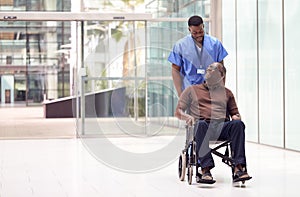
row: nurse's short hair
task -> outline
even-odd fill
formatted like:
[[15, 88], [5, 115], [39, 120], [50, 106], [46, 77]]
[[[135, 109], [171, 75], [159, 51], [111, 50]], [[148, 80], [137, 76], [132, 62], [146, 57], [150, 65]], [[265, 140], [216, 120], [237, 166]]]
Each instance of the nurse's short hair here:
[[195, 16], [191, 16], [188, 21], [188, 25], [189, 27], [192, 26], [198, 26], [202, 24], [203, 24], [203, 20], [202, 17], [201, 17], [197, 15], [193, 15]]

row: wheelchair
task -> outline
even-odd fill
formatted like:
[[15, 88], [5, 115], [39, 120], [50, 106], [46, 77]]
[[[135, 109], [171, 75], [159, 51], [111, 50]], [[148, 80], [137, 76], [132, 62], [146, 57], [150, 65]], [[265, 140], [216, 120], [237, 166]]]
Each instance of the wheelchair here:
[[[186, 125], [186, 139], [185, 146], [181, 153], [179, 157], [178, 166], [178, 171], [179, 179], [182, 181], [186, 180], [185, 179], [185, 175], [187, 175], [187, 178], [188, 184], [192, 184], [193, 170], [194, 166], [196, 166], [196, 170], [198, 170], [197, 164], [198, 162], [196, 150], [196, 139], [195, 141], [196, 131], [195, 126], [197, 122], [191, 126]], [[211, 152], [222, 159], [222, 162], [231, 167], [232, 173], [232, 179], [234, 176], [234, 168], [233, 161], [231, 157], [230, 144], [231, 142], [228, 140], [224, 141], [210, 141], [210, 143]], [[225, 147], [225, 153], [221, 153], [219, 149], [223, 147]], [[211, 146], [215, 145], [212, 149]]]

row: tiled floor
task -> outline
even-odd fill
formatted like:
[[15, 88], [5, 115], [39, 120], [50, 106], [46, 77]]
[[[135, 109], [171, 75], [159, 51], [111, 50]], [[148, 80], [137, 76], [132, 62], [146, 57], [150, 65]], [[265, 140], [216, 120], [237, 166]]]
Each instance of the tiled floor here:
[[26, 107], [23, 105], [8, 105], [0, 104], [0, 139], [23, 139], [60, 138], [70, 138], [76, 136], [76, 122], [74, 118], [56, 118], [48, 119], [44, 118], [44, 110], [42, 106]]
[[[249, 143], [246, 144], [248, 164], [248, 169], [253, 179], [246, 183], [246, 188], [234, 187], [231, 182], [230, 172], [230, 168], [221, 162], [219, 158], [215, 158], [216, 163], [216, 167], [212, 172], [217, 181], [216, 184], [208, 186], [194, 183], [190, 186], [186, 181], [182, 182], [177, 178], [177, 159], [162, 168], [143, 173], [138, 173], [124, 172], [121, 168], [118, 170], [102, 162], [93, 151], [86, 146], [85, 139], [71, 139], [9, 140], [0, 140], [0, 197], [29, 197], [33, 196], [40, 197], [102, 197], [106, 196], [117, 197], [163, 197], [167, 196], [178, 197], [184, 196], [193, 197], [256, 197], [260, 196], [289, 197], [294, 197], [299, 196], [299, 185], [298, 180], [300, 176], [300, 153]], [[133, 139], [127, 138], [118, 138], [115, 140], [110, 138], [115, 144], [122, 148], [128, 146]], [[169, 138], [166, 135], [164, 140], [153, 138], [149, 146], [155, 147], [161, 145]], [[139, 149], [147, 144], [137, 144], [135, 148]], [[120, 160], [128, 164], [127, 158], [125, 157]], [[99, 141], [98, 148], [102, 147], [101, 139]], [[140, 162], [144, 162], [137, 160], [133, 162]]]

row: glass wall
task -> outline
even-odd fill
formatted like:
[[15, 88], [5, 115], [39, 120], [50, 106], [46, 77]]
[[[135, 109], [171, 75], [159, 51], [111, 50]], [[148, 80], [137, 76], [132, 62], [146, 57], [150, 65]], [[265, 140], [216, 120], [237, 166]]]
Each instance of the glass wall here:
[[[157, 132], [173, 132], [169, 127], [167, 131], [162, 126], [178, 126], [178, 121], [174, 116], [174, 110], [177, 103], [177, 95], [174, 89], [171, 74], [170, 64], [167, 60], [170, 50], [176, 41], [186, 35], [180, 32], [169, 34], [172, 28], [167, 28], [176, 24], [183, 27], [183, 22], [170, 22], [120, 21], [109, 22], [107, 21], [90, 21], [85, 23], [84, 28], [84, 66], [86, 69], [86, 75], [83, 80], [83, 91], [85, 95], [84, 108], [85, 119], [83, 120], [84, 124], [82, 131], [85, 135], [110, 134], [119, 134], [129, 131], [134, 135], [150, 135]], [[116, 129], [105, 129], [113, 126], [111, 125], [115, 125]], [[106, 118], [111, 118], [108, 122]]]
[[[144, 122], [153, 121], [170, 125], [177, 125], [177, 121], [174, 117], [174, 110], [177, 103], [177, 97], [174, 91], [171, 75], [171, 65], [167, 60], [170, 51], [177, 40], [188, 34], [187, 18], [194, 14], [198, 14], [205, 18], [205, 28], [208, 34], [210, 30], [210, 1], [206, 0], [196, 1], [165, 1], [161, 0], [155, 1], [134, 1], [136, 2], [113, 0], [109, 1], [85, 0], [75, 8], [73, 3], [72, 10], [89, 12], [100, 10], [104, 12], [111, 11], [122, 12], [130, 10], [136, 12], [143, 5], [148, 12], [153, 6], [156, 7], [155, 16], [166, 17], [166, 20], [145, 23], [137, 20], [133, 22], [119, 21], [94, 21], [86, 20], [82, 21], [82, 42], [84, 46], [82, 50], [82, 61], [85, 74], [80, 89], [84, 95], [89, 95], [91, 100], [83, 100], [80, 110], [89, 119], [103, 117], [112, 117], [112, 113], [118, 117], [130, 117]], [[73, 53], [74, 49], [73, 37], [74, 33], [70, 22], [60, 21], [23, 22], [25, 35], [21, 49], [26, 52], [22, 58], [26, 60], [21, 66], [25, 69], [22, 76], [14, 65], [18, 58], [14, 56], [8, 59], [13, 65], [8, 65], [15, 72], [15, 86], [24, 92], [15, 94], [28, 104], [41, 104], [47, 100], [52, 100], [73, 95], [74, 91], [74, 75], [76, 71], [73, 67], [75, 58]], [[72, 6], [66, 1], [32, 1], [17, 5], [3, 5], [2, 10], [47, 11], [66, 11]], [[13, 31], [18, 28], [17, 22], [8, 21], [2, 22], [4, 30]], [[100, 102], [97, 102], [96, 94], [106, 92], [112, 92]], [[112, 103], [112, 93], [123, 99], [121, 103]], [[83, 127], [86, 126], [83, 132], [93, 134], [94, 128], [89, 129], [87, 122], [83, 122]], [[179, 21], [168, 22], [169, 16], [174, 17], [182, 17]], [[20, 54], [14, 46], [9, 50], [15, 50], [15, 54]], [[6, 60], [6, 56], [3, 48], [3, 61]], [[39, 32], [35, 36], [27, 32]], [[125, 89], [125, 95], [119, 95]], [[6, 46], [12, 46], [11, 42]], [[40, 68], [38, 73], [36, 68]]]
[[[15, 86], [11, 91], [15, 93], [12, 98], [11, 102], [24, 102], [27, 104], [40, 104], [46, 100], [51, 100], [72, 95], [72, 87], [74, 82], [73, 75], [73, 70], [70, 70], [70, 53], [71, 25], [67, 22], [12, 22], [14, 21], [5, 22], [1, 21], [1, 34], [0, 39], [1, 43], [0, 58], [0, 68], [3, 75], [10, 74], [14, 74]], [[55, 0], [32, 0], [26, 1], [6, 0], [0, 2], [0, 11], [72, 11], [77, 11], [91, 12], [101, 10], [104, 12], [135, 12], [151, 12], [158, 16], [187, 17], [194, 13], [200, 14], [204, 17], [209, 17], [210, 9], [210, 1], [204, 0], [192, 2], [186, 1], [166, 1], [162, 0], [154, 1], [141, 0], [133, 1], [111, 0], [99, 1], [101, 0], [84, 0], [81, 4], [77, 2], [73, 2], [71, 6], [71, 0], [65, 0], [61, 1]], [[170, 32], [176, 30], [175, 34], [188, 33], [187, 28], [186, 21], [182, 22], [164, 23], [158, 23], [154, 25], [158, 28], [164, 28], [168, 36], [157, 39], [165, 42], [163, 47], [170, 49], [174, 42], [177, 35], [173, 36]], [[149, 55], [153, 55], [157, 57], [159, 50], [153, 50]], [[101, 30], [90, 29], [87, 34], [96, 33]], [[209, 31], [209, 18], [206, 18], [206, 30]], [[165, 57], [159, 57], [160, 61], [164, 61], [164, 66], [166, 62]], [[7, 68], [11, 69], [13, 73], [8, 72]], [[41, 30], [36, 28], [41, 26]], [[96, 69], [101, 69], [103, 65]], [[115, 28], [117, 32], [120, 29]], [[92, 69], [87, 72], [93, 72]], [[18, 70], [17, 66], [21, 67]], [[167, 75], [171, 74], [164, 72]], [[172, 114], [172, 111], [167, 114]], [[122, 34], [115, 34], [119, 36]], [[168, 40], [169, 37], [172, 41]]]
[[189, 17], [193, 15], [199, 15], [203, 17], [204, 18], [209, 18], [210, 16], [211, 1], [209, 0], [199, 0], [195, 1], [185, 0], [171, 0], [173, 1], [167, 0], [145, 0], [145, 7], [146, 11], [152, 13], [154, 18], [164, 17], [179, 18], [185, 18]]
[[238, 93], [237, 95], [241, 110], [243, 118], [247, 126], [247, 139], [256, 141], [258, 138], [258, 124], [259, 116], [254, 114], [258, 114], [258, 94], [257, 90], [258, 86], [258, 72], [257, 51], [252, 49], [257, 49], [257, 37], [256, 14], [257, 16], [256, 7], [256, 1], [246, 0], [248, 1], [238, 1], [237, 4], [237, 58], [237, 87]]
[[71, 5], [71, 1], [69, 0], [1, 0], [0, 3], [0, 10], [11, 11], [70, 11]]
[[[300, 30], [298, 20], [300, 6], [299, 2], [287, 0], [278, 0], [274, 1], [270, 0], [237, 0], [232, 1], [228, 4], [223, 2], [223, 35], [224, 45], [231, 48], [232, 52], [235, 49], [232, 43], [236, 40], [236, 51], [237, 77], [236, 79], [238, 103], [242, 112], [247, 128], [247, 140], [273, 146], [296, 150], [300, 150], [299, 142], [300, 136], [297, 130], [297, 114], [299, 110], [299, 105], [297, 101], [299, 97], [296, 85], [300, 83], [296, 75], [299, 70], [296, 61], [299, 51], [296, 46], [298, 42], [296, 38]], [[228, 17], [227, 9], [235, 10], [236, 18]], [[236, 19], [236, 35], [232, 34], [231, 28], [226, 28], [228, 25], [234, 27]]]
[[70, 23], [66, 22], [55, 22], [51, 21], [35, 22], [27, 22], [1, 21], [0, 48], [0, 76], [10, 75], [14, 76], [15, 85], [11, 91], [15, 93], [11, 101], [12, 102], [31, 104], [40, 104], [45, 100], [60, 98], [70, 95], [70, 70], [68, 60], [69, 56], [67, 48], [62, 49], [66, 44], [70, 43]]
[[246, 138], [250, 141], [258, 141], [258, 115], [252, 115], [254, 114], [258, 114], [258, 68], [257, 48], [257, 34], [256, 17], [257, 13], [256, 8], [256, 2], [251, 0], [238, 1], [233, 0], [223, 3], [223, 25], [223, 42], [229, 54], [225, 61], [225, 65], [228, 71], [226, 81], [227, 86], [235, 93], [237, 101], [242, 118], [246, 125]]
[[[258, 48], [259, 54], [259, 104], [260, 108], [259, 112], [260, 130], [260, 142], [266, 144], [283, 147], [283, 106], [283, 35], [282, 12], [282, 1], [280, 0], [269, 1], [265, 0], [260, 0], [258, 6], [258, 25], [259, 33], [258, 31], [259, 44]], [[266, 117], [266, 112], [272, 112], [267, 115]]]
[[[71, 34], [70, 27], [70, 23], [65, 21], [15, 21], [16, 17], [12, 12], [7, 16], [15, 17], [0, 21], [0, 77], [4, 78], [8, 75], [13, 76], [14, 86], [8, 89], [10, 92], [10, 103], [14, 103], [28, 105], [40, 105], [45, 101], [68, 96], [71, 94], [70, 85], [71, 79], [70, 75], [69, 56], [69, 47]], [[71, 5], [70, 0], [56, 1], [33, 0], [29, 1], [17, 0], [0, 1], [0, 12], [17, 11], [70, 11]], [[0, 92], [1, 97], [0, 102], [5, 103], [4, 97], [5, 93], [4, 87], [1, 87]]]
[[299, 21], [300, 13], [300, 2], [295, 0], [284, 0], [284, 39], [285, 43], [284, 50], [284, 62], [285, 96], [285, 138], [286, 148], [300, 150], [300, 146], [299, 142], [300, 138], [300, 134], [298, 130], [299, 126], [298, 125], [298, 114], [300, 110], [300, 106], [299, 102], [300, 96], [300, 92], [298, 91], [298, 87], [300, 83], [300, 79], [298, 75], [300, 73], [300, 69], [299, 64], [297, 60], [300, 53], [299, 47], [300, 42], [297, 38], [300, 32], [300, 25]]
[[[235, 95], [236, 91], [236, 69], [237, 71], [236, 64], [236, 39], [232, 39], [236, 37], [236, 23], [233, 21], [236, 21], [235, 8], [235, 0], [227, 0], [225, 5], [224, 3], [223, 6], [222, 14], [223, 12], [222, 33], [222, 42], [226, 43], [225, 47], [229, 55], [225, 58], [224, 63], [225, 66], [227, 70], [226, 86], [230, 88]], [[238, 99], [236, 94], [236, 99]]]
[[[177, 97], [175, 93], [171, 76], [171, 65], [167, 60], [170, 51], [177, 40], [188, 34], [187, 22], [187, 18], [194, 14], [199, 14], [205, 17], [209, 17], [210, 9], [210, 1], [196, 1], [192, 3], [188, 1], [183, 2], [177, 5], [169, 1], [152, 1], [144, 3], [148, 11], [156, 7], [160, 7], [153, 15], [158, 16], [167, 17], [171, 15], [185, 17], [184, 21], [181, 20], [169, 22], [167, 18], [145, 23], [141, 21], [129, 22], [107, 22], [93, 21], [86, 23], [84, 27], [85, 31], [84, 65], [87, 69], [87, 75], [84, 79], [84, 94], [94, 94], [90, 104], [85, 105], [85, 114], [88, 118], [84, 120], [84, 134], [99, 134], [99, 131], [107, 132], [111, 134], [121, 130], [125, 131], [130, 130], [136, 134], [146, 134], [153, 133], [163, 125], [174, 126], [178, 127], [178, 121], [174, 116], [174, 110], [177, 103]], [[104, 105], [105, 111], [97, 111], [95, 105], [96, 96], [94, 92], [98, 93], [109, 92], [108, 97], [109, 102]], [[109, 117], [114, 119], [115, 126], [120, 128], [107, 130], [105, 125], [112, 126], [112, 122], [108, 122], [102, 117]], [[206, 24], [206, 30], [209, 32], [210, 23], [209, 18], [205, 18]], [[136, 120], [139, 125], [132, 125], [131, 119]], [[113, 98], [121, 97], [123, 101], [121, 103]], [[102, 129], [98, 129], [100, 120]], [[105, 112], [105, 116], [98, 115]], [[143, 130], [139, 127], [144, 124]], [[136, 11], [136, 6], [131, 9]], [[168, 12], [162, 12], [165, 8]], [[201, 13], [197, 12], [201, 9]]]
[[147, 88], [148, 84], [146, 80], [147, 72], [146, 53], [147, 53], [145, 21], [89, 21], [84, 23], [83, 29], [84, 47], [83, 65], [86, 69], [86, 75], [83, 79], [82, 83], [83, 89], [83, 95], [86, 95], [83, 101], [84, 107], [82, 113], [85, 117], [84, 122], [84, 127], [82, 131], [86, 135], [120, 134], [130, 131], [130, 135], [142, 135], [146, 134], [145, 126], [147, 109], [146, 105], [147, 97]]

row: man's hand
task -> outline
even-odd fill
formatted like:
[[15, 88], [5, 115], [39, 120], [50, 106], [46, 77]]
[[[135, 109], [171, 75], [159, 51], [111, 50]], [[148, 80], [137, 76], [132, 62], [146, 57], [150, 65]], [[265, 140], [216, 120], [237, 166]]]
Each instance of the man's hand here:
[[186, 123], [188, 126], [192, 126], [195, 122], [195, 121], [194, 117], [193, 117], [189, 115], [188, 116], [186, 120]]
[[240, 114], [236, 114], [232, 116], [232, 120], [241, 120], [241, 118]]

